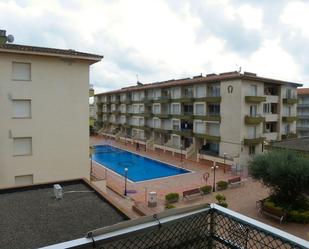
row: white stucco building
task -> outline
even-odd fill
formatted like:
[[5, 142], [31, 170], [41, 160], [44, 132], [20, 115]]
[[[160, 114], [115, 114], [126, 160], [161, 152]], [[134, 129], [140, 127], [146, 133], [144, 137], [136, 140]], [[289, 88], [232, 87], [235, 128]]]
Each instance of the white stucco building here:
[[184, 154], [187, 158], [216, 160], [220, 162], [227, 158], [242, 166], [246, 165], [252, 155], [262, 152], [267, 141], [275, 141], [296, 136], [296, 124], [297, 88], [300, 84], [273, 79], [260, 77], [253, 73], [246, 72], [242, 74], [237, 72], [218, 74], [210, 74], [205, 77], [201, 76], [196, 77], [134, 86], [96, 95], [95, 100], [97, 107], [97, 120], [102, 123], [102, 132], [118, 139], [133, 140], [145, 145], [150, 149], [156, 149]]
[[8, 187], [16, 185], [23, 185], [85, 177], [89, 177], [89, 69], [90, 65], [101, 60], [102, 56], [69, 50], [36, 47], [2, 43], [0, 47], [0, 148], [0, 187]]

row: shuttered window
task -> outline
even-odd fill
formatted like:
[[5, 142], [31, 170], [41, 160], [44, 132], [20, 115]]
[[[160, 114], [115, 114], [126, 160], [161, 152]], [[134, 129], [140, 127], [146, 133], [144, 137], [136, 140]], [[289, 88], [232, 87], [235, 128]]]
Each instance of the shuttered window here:
[[22, 138], [13, 138], [13, 147], [14, 155], [17, 156], [28, 155], [32, 155], [32, 138], [30, 137], [24, 137]]
[[13, 100], [13, 118], [30, 118], [31, 116], [31, 100]]
[[31, 81], [31, 64], [29, 63], [27, 63], [13, 62], [12, 67], [12, 76], [13, 80]]

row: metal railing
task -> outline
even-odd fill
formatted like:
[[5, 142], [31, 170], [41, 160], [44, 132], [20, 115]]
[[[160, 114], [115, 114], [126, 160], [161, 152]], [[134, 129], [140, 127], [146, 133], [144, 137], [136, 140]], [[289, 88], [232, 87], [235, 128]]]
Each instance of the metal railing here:
[[112, 249], [167, 249], [171, 248], [176, 249], [221, 248], [235, 248], [233, 249], [258, 248], [273, 249], [280, 248], [303, 249], [308, 248], [309, 242], [240, 214], [212, 203], [209, 208], [204, 205], [180, 209], [166, 211], [158, 215], [150, 216], [117, 224], [113, 226], [95, 230], [88, 233], [86, 237], [47, 247], [45, 249], [72, 248], [89, 248]]

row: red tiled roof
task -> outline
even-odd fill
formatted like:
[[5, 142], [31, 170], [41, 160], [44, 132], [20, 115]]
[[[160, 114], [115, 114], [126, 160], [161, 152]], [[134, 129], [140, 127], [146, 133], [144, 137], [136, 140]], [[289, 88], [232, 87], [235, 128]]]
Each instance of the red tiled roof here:
[[50, 48], [42, 47], [30, 46], [14, 44], [9, 44], [5, 43], [7, 44], [0, 44], [0, 52], [12, 52], [28, 54], [37, 54], [42, 55], [57, 56], [68, 57], [84, 59], [94, 61], [100, 61], [103, 57], [103, 56], [95, 54], [80, 52], [70, 49], [62, 49]]
[[166, 81], [150, 83], [148, 84], [144, 84], [139, 86], [137, 85], [126, 87], [120, 89], [102, 93], [97, 94], [95, 95], [110, 94], [119, 93], [131, 91], [136, 90], [141, 90], [150, 89], [158, 87], [169, 87], [181, 85], [191, 85], [197, 83], [211, 83], [218, 82], [224, 80], [233, 80], [238, 79], [247, 80], [251, 80], [269, 83], [280, 84], [291, 84], [297, 87], [303, 86], [302, 84], [285, 81], [268, 78], [260, 77], [253, 73], [246, 72], [242, 74], [236, 71], [234, 72], [228, 72], [217, 74], [209, 74], [205, 76], [198, 76], [191, 78], [180, 79], [176, 80], [174, 79]]
[[297, 89], [297, 94], [300, 95], [309, 95], [309, 88], [301, 88]]

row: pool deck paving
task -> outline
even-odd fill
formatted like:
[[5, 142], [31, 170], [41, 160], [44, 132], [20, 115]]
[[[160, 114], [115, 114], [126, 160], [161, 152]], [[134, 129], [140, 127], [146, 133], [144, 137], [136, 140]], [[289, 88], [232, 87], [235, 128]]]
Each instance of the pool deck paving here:
[[[203, 196], [197, 197], [192, 197], [188, 199], [182, 200], [182, 192], [188, 190], [201, 187], [205, 185], [213, 185], [213, 170], [211, 169], [212, 163], [208, 161], [198, 162], [187, 160], [183, 158], [181, 163], [180, 157], [176, 157], [166, 153], [149, 150], [142, 150], [136, 151], [135, 145], [126, 144], [113, 140], [106, 139], [101, 136], [91, 137], [90, 141], [91, 145], [108, 144], [145, 156], [193, 171], [191, 173], [141, 182], [135, 182], [127, 181], [128, 196], [123, 198], [125, 182], [123, 177], [116, 174], [112, 171], [106, 169], [93, 161], [92, 174], [97, 178], [106, 180], [107, 189], [110, 193], [116, 196], [124, 209], [131, 212], [134, 203], [138, 203], [147, 206], [147, 194], [153, 191], [157, 192], [158, 204], [154, 211], [164, 210], [165, 200], [165, 195], [172, 192], [176, 192], [180, 194], [180, 201], [174, 205], [177, 207], [182, 207], [195, 204], [216, 202], [214, 195], [221, 193], [225, 195], [230, 209], [295, 235], [307, 240], [309, 240], [309, 224], [286, 223], [280, 224], [277, 220], [259, 215], [256, 206], [256, 201], [266, 198], [269, 194], [269, 190], [260, 183], [250, 178], [243, 175], [241, 176], [244, 182], [242, 186], [230, 188]], [[230, 171], [224, 171], [222, 164], [216, 171], [216, 181], [226, 180], [237, 176]], [[209, 177], [206, 184], [204, 176], [207, 171]], [[132, 218], [136, 216], [133, 211]], [[153, 212], [148, 213], [150, 216]]]

